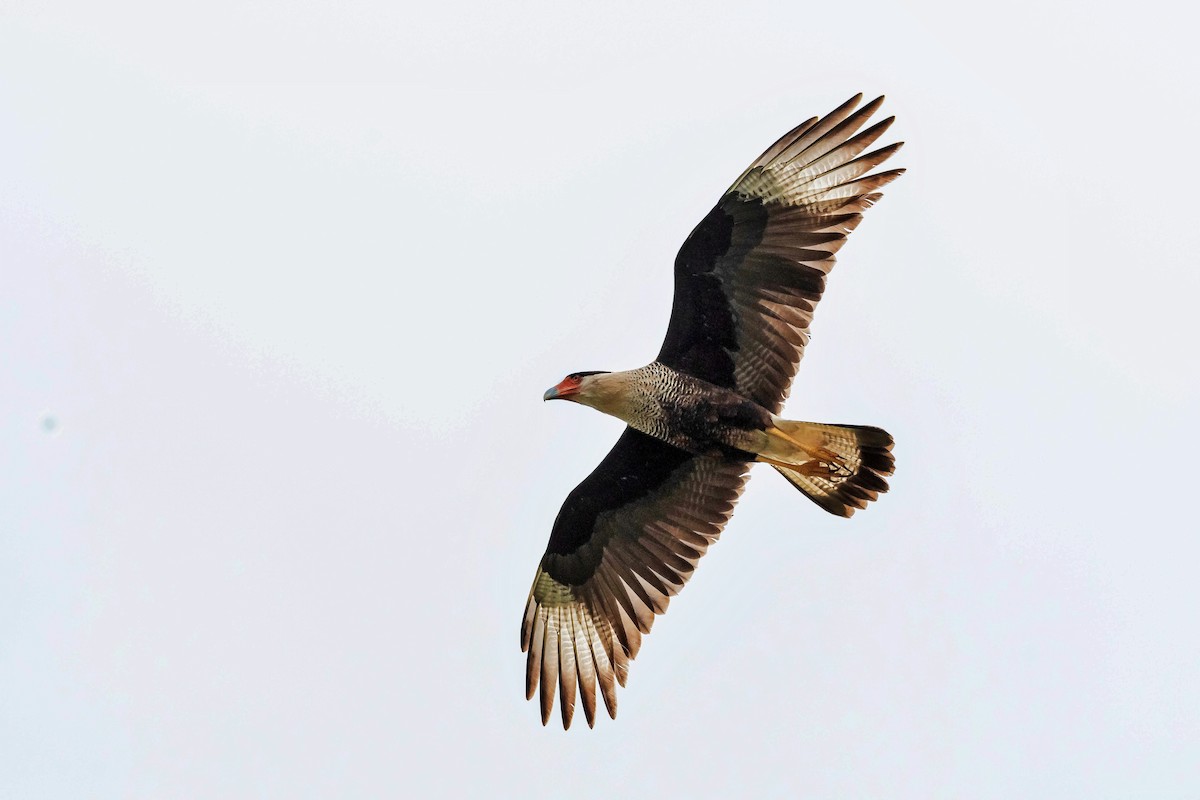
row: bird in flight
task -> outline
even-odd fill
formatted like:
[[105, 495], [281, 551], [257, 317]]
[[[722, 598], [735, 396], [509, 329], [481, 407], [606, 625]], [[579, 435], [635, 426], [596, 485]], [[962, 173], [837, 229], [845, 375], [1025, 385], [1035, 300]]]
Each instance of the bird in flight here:
[[883, 102], [881, 97], [859, 108], [860, 94], [823, 117], [810, 119], [783, 136], [750, 165], [686, 239], [676, 258], [673, 308], [664, 342], [654, 362], [629, 372], [574, 372], [544, 394], [544, 399], [570, 400], [622, 419], [628, 426], [601, 464], [569, 494], [557, 517], [530, 591], [521, 629], [521, 648], [527, 653], [526, 698], [540, 690], [541, 722], [548, 723], [557, 689], [564, 728], [571, 725], [578, 690], [589, 727], [595, 724], [598, 688], [611, 718], [617, 714], [616, 684], [625, 685], [629, 665], [656, 616], [664, 612], [729, 519], [754, 461], [769, 464], [824, 510], [846, 518], [886, 491], [894, 466], [891, 435], [876, 427], [791, 421], [778, 417], [808, 340], [809, 325], [837, 253], [868, 208], [882, 196], [878, 190], [904, 172], [900, 169], [871, 172], [901, 147], [899, 142], [863, 154], [891, 126], [892, 116], [862, 129]]

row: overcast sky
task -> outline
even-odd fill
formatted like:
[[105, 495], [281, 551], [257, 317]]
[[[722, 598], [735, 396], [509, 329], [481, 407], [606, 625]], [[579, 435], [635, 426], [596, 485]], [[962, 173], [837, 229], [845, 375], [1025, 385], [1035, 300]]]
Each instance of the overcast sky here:
[[[1196, 25], [1179, 3], [898, 3], [562, 3], [245, 2], [116, 3], [4, 3], [0, 16], [0, 796], [18, 798], [614, 797], [1195, 798], [1200, 790], [1200, 544], [1195, 506], [1198, 298]], [[530, 582], [562, 499], [612, 445], [621, 424], [577, 405], [541, 403], [541, 393], [571, 370], [635, 368], [654, 356], [670, 311], [672, 259], [680, 243], [742, 169], [782, 132], [858, 92], [886, 93], [907, 174], [891, 186], [839, 255], [787, 416], [884, 426], [897, 438], [893, 491], [848, 522], [823, 513], [772, 472], [757, 470], [733, 520], [634, 662], [617, 720], [544, 729], [524, 696], [519, 624]]]

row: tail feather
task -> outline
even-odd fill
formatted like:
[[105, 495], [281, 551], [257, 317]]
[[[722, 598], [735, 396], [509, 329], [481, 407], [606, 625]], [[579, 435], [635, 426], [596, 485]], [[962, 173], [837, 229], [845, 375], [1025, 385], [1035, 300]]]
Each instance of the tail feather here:
[[847, 518], [889, 489], [885, 477], [894, 473], [893, 439], [885, 430], [868, 426], [832, 425], [775, 419], [773, 429], [768, 430], [769, 445], [759, 456], [759, 460], [771, 464], [796, 487], [826, 511]]

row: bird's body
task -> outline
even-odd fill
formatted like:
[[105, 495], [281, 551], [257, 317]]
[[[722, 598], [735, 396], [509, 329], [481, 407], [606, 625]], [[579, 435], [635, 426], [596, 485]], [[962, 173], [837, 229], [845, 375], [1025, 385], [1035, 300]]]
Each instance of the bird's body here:
[[808, 339], [808, 326], [837, 251], [879, 195], [876, 190], [902, 173], [902, 169], [867, 174], [899, 148], [897, 143], [860, 156], [891, 124], [890, 118], [859, 132], [883, 98], [856, 110], [858, 96], [825, 117], [812, 119], [782, 137], [746, 170], [686, 240], [675, 262], [675, 296], [670, 325], [658, 357], [645, 367], [628, 371], [574, 373], [545, 393], [545, 399], [569, 399], [621, 419], [629, 426], [600, 466], [570, 493], [557, 517], [526, 606], [520, 641], [527, 656], [526, 687], [530, 698], [540, 688], [543, 724], [559, 692], [564, 726], [570, 726], [578, 690], [589, 725], [594, 723], [598, 687], [610, 715], [616, 716], [616, 683], [624, 685], [629, 663], [655, 619], [691, 575], [700, 557], [721, 533], [744, 486], [750, 463], [767, 462], [827, 512], [847, 517], [888, 489], [885, 477], [893, 472], [892, 437], [879, 428], [791, 421], [778, 416]]
[[763, 431], [769, 426], [772, 415], [762, 407], [731, 390], [710, 383], [656, 361], [638, 369], [622, 372], [596, 373], [583, 379], [590, 391], [579, 391], [577, 401], [622, 420], [633, 428], [693, 454], [723, 455], [750, 460], [767, 438]]

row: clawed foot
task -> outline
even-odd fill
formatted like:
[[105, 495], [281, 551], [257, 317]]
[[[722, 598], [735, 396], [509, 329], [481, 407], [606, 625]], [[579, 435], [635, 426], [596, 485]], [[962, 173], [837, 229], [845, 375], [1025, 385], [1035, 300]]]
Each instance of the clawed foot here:
[[824, 456], [825, 460], [819, 460], [808, 461], [791, 468], [804, 476], [827, 479], [837, 477], [848, 477], [852, 474], [836, 455], [823, 450], [819, 455]]

